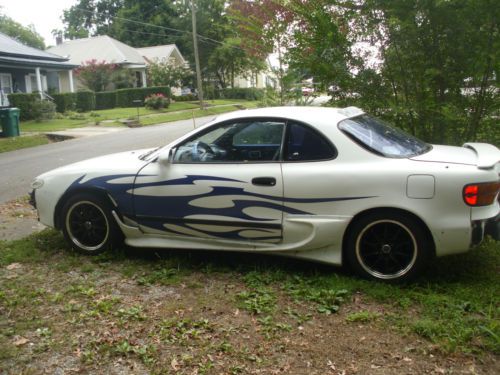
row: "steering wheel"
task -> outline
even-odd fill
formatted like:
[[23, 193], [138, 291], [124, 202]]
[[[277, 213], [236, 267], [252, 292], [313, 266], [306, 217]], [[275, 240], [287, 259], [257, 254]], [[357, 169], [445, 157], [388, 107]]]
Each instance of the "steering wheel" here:
[[196, 141], [198, 142], [195, 142], [192, 148], [192, 159], [195, 160], [202, 161], [206, 160], [207, 156], [211, 155], [215, 155], [215, 154], [212, 148], [207, 144], [201, 141]]

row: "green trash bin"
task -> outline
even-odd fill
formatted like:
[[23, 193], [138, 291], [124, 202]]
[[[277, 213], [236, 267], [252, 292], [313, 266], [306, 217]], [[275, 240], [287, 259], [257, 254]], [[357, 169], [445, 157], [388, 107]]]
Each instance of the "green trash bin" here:
[[20, 111], [18, 108], [2, 108], [0, 111], [0, 120], [2, 128], [2, 137], [14, 137], [20, 135], [19, 125], [19, 121]]

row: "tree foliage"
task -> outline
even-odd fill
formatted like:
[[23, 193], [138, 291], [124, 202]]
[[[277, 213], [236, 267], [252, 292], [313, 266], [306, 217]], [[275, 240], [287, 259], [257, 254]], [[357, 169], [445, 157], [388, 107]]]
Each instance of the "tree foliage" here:
[[[500, 143], [500, 133], [497, 122], [499, 107], [500, 36], [498, 24], [500, 9], [494, 0], [432, 0], [410, 1], [382, 0], [316, 0], [312, 1], [294, 0], [235, 0], [244, 11], [241, 23], [247, 31], [241, 37], [247, 39], [242, 45], [261, 43], [263, 47], [276, 45], [268, 31], [273, 29], [286, 30], [286, 59], [290, 68], [310, 77], [323, 88], [335, 88], [335, 99], [342, 105], [358, 105], [390, 120], [429, 142], [458, 144], [466, 140], [480, 140]], [[265, 8], [269, 2], [280, 10], [274, 13], [286, 16], [266, 17]]]
[[45, 45], [43, 37], [37, 33], [33, 25], [25, 26], [22, 25], [6, 15], [0, 14], [0, 32], [1, 32], [13, 38], [26, 45], [43, 50], [45, 49]]
[[113, 74], [118, 68], [117, 64], [111, 64], [104, 61], [100, 62], [94, 59], [84, 62], [81, 66], [74, 70], [76, 76], [85, 87], [95, 92], [105, 91], [107, 87], [112, 81]]
[[188, 68], [181, 66], [177, 66], [168, 61], [157, 61], [155, 62], [150, 62], [147, 68], [147, 77], [149, 86], [157, 86], [180, 87], [188, 85], [191, 81], [193, 77], [193, 72]]

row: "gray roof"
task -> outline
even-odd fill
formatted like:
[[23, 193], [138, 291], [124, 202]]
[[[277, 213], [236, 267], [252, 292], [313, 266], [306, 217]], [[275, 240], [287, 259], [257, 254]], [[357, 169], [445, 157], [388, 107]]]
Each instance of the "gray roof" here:
[[0, 32], [0, 56], [5, 56], [26, 58], [36, 60], [55, 61], [64, 62], [68, 60], [62, 57], [62, 56], [51, 53], [31, 47], [27, 46], [8, 36]]
[[53, 53], [69, 58], [69, 62], [73, 64], [81, 65], [87, 61], [91, 60], [104, 61], [107, 63], [113, 63], [123, 65], [136, 65], [145, 66], [145, 62], [142, 56], [136, 49], [105, 35], [87, 38], [71, 40], [65, 42], [57, 46], [51, 47], [46, 51]]
[[25, 67], [38, 67], [42, 68], [63, 69], [72, 69], [77, 67], [77, 65], [66, 63], [65, 60], [60, 61], [37, 59], [24, 58], [12, 56], [2, 56], [0, 53], [0, 62], [3, 66], [18, 67], [16, 68]]
[[157, 61], [168, 60], [173, 54], [178, 56], [182, 63], [186, 63], [182, 55], [175, 44], [170, 44], [168, 45], [162, 45], [149, 47], [139, 48], [135, 49], [148, 61]]

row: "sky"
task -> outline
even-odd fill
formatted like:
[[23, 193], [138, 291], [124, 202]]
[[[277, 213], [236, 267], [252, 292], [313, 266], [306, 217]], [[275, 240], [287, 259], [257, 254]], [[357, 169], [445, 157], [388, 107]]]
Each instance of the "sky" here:
[[62, 29], [63, 25], [60, 19], [64, 10], [76, 4], [79, 0], [0, 0], [0, 12], [10, 17], [17, 22], [25, 26], [33, 24], [36, 31], [44, 38], [46, 46], [55, 45], [55, 40], [50, 32], [54, 29]]

